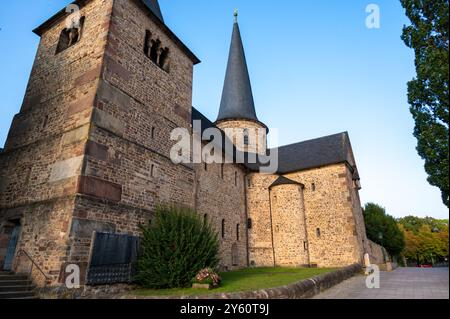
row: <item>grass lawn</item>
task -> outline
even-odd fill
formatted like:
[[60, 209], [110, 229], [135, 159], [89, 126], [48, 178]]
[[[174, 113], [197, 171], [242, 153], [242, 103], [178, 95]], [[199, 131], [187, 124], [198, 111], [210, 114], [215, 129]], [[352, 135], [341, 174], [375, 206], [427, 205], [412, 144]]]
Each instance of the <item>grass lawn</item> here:
[[318, 275], [336, 270], [328, 268], [252, 268], [223, 273], [221, 274], [222, 280], [221, 287], [213, 290], [201, 290], [189, 288], [152, 290], [154, 289], [140, 289], [132, 292], [133, 295], [142, 296], [189, 296], [233, 292], [252, 291], [260, 289], [271, 288], [278, 287], [297, 282]]

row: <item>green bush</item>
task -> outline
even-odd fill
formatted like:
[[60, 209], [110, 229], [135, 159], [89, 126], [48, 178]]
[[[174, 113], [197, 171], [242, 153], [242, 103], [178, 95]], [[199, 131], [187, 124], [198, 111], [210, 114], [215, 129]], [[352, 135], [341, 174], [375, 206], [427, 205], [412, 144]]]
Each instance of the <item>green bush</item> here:
[[203, 220], [196, 212], [190, 209], [171, 206], [161, 206], [156, 209], [155, 217], [150, 226], [141, 227], [143, 234], [140, 257], [138, 261], [138, 272], [136, 278], [137, 282], [147, 288], [161, 289], [168, 288], [180, 288], [187, 287], [192, 284], [192, 280], [201, 269], [208, 268], [215, 269], [219, 262], [219, 241], [216, 233], [208, 222]]

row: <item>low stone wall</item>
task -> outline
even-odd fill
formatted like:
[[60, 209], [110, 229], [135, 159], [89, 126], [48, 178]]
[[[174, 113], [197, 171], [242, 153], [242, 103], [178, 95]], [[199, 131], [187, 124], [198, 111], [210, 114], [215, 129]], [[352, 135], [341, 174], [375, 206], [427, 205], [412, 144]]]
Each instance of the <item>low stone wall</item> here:
[[384, 264], [388, 261], [389, 261], [389, 256], [385, 248], [369, 240], [368, 241], [368, 251], [370, 258], [370, 263], [373, 264], [379, 265]]

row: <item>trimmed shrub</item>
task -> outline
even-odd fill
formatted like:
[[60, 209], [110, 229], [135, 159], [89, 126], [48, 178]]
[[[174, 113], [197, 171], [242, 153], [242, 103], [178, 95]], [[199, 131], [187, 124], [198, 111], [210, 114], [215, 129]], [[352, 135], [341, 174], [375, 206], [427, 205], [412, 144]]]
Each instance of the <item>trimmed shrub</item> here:
[[213, 229], [211, 225], [191, 209], [172, 206], [159, 206], [156, 210], [155, 218], [150, 226], [141, 227], [143, 234], [140, 257], [138, 261], [138, 272], [135, 280], [144, 287], [157, 289], [190, 287], [192, 280], [201, 269], [210, 268], [215, 269], [219, 262], [219, 242], [217, 234]]

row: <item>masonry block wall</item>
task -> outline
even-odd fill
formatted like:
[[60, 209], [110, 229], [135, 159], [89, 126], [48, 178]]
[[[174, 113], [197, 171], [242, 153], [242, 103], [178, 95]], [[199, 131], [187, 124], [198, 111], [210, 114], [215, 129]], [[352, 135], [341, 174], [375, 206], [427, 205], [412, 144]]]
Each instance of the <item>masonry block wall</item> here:
[[[278, 260], [276, 256], [289, 256], [291, 248], [295, 246], [303, 248], [303, 243], [306, 237], [308, 257], [302, 257], [295, 261], [299, 267], [305, 260], [320, 267], [339, 267], [362, 261], [364, 251], [363, 246], [366, 239], [361, 208], [356, 208], [357, 203], [352, 202], [355, 191], [349, 181], [349, 169], [345, 163], [287, 174], [286, 177], [306, 186], [302, 192], [306, 227], [306, 233], [301, 231], [301, 198], [298, 192], [292, 189], [288, 193], [288, 187], [283, 185], [285, 194], [281, 199], [283, 203], [271, 203], [271, 198], [269, 190], [270, 185], [276, 180], [277, 176], [256, 174], [250, 176], [251, 181], [248, 193], [249, 216], [253, 222], [253, 226], [249, 234], [250, 263], [259, 266], [268, 266], [276, 264], [288, 266], [292, 266], [291, 259]], [[285, 211], [284, 215], [288, 215], [284, 225], [271, 224], [270, 210], [274, 211], [274, 206], [276, 210]], [[280, 234], [289, 234], [292, 245], [277, 245], [272, 243], [272, 238], [277, 238], [277, 225]]]
[[270, 198], [273, 238], [275, 265], [288, 266], [290, 267], [309, 266], [308, 243], [303, 195], [303, 190], [301, 185], [290, 184], [288, 185], [279, 185], [270, 189]]

